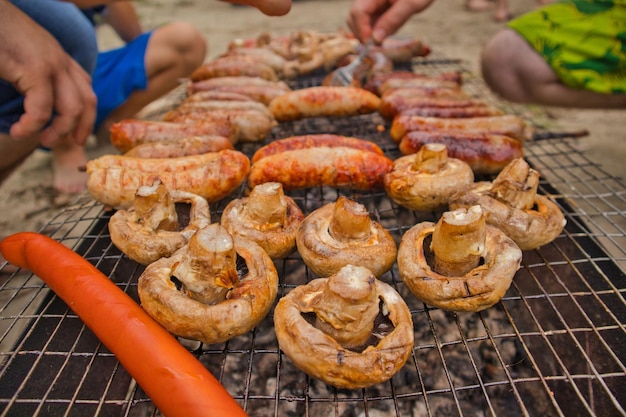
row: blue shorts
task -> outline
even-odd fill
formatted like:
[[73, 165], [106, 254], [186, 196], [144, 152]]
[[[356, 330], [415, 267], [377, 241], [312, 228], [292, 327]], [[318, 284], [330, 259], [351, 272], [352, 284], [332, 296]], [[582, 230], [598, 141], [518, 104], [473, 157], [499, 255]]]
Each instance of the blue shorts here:
[[[93, 25], [89, 21], [75, 5], [64, 1], [56, 0], [10, 0], [14, 5], [38, 23], [56, 38], [67, 53], [71, 56], [91, 75], [96, 65], [98, 51], [96, 35]], [[24, 97], [8, 82], [0, 79], [0, 132], [8, 134], [10, 127], [24, 114], [23, 103]]]
[[148, 32], [141, 35], [125, 46], [112, 50], [99, 53], [96, 68], [93, 74], [93, 88], [98, 100], [97, 109], [97, 116], [94, 130], [97, 130], [102, 121], [115, 109], [125, 102], [130, 94], [137, 90], [145, 90], [147, 86], [147, 77], [145, 65], [145, 55], [150, 37], [153, 32]]

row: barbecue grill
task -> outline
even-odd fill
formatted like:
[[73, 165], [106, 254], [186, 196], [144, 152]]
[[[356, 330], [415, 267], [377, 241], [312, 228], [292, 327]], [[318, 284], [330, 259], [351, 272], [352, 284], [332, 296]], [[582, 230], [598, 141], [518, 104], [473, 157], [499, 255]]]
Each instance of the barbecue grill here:
[[[362, 390], [338, 390], [299, 371], [279, 349], [273, 329], [273, 311], [254, 330], [220, 345], [207, 345], [183, 339], [179, 340], [204, 364], [251, 416], [604, 416], [626, 416], [626, 232], [626, 188], [620, 179], [613, 178], [576, 150], [577, 132], [562, 134], [536, 116], [531, 120], [538, 132], [537, 138], [525, 146], [526, 160], [542, 174], [539, 192], [551, 196], [565, 214], [568, 223], [559, 237], [538, 250], [524, 251], [521, 267], [505, 297], [492, 308], [478, 313], [453, 313], [429, 307], [414, 297], [400, 280], [396, 266], [380, 278], [402, 294], [412, 313], [415, 331], [414, 350], [406, 365], [390, 381]], [[36, 277], [26, 271], [17, 271], [0, 280], [0, 416], [160, 416], [148, 397], [78, 317]], [[137, 301], [137, 280], [144, 268], [126, 257], [111, 243], [107, 223], [112, 213], [84, 194], [47, 223], [41, 231], [77, 251]], [[421, 221], [435, 221], [441, 213], [415, 213], [396, 205], [383, 192], [361, 193], [325, 187], [289, 192], [306, 214], [344, 194], [364, 204], [373, 217], [390, 231], [397, 243], [409, 228]], [[316, 118], [281, 124], [274, 129], [269, 140], [308, 133], [336, 133], [374, 140], [393, 158], [400, 156], [397, 146], [379, 126], [389, 125], [376, 114], [346, 118], [328, 119]], [[479, 78], [465, 71], [461, 61], [420, 58], [411, 65], [415, 71], [433, 74], [446, 71], [464, 71], [466, 92], [492, 101], [507, 112], [529, 116], [526, 108], [496, 101]], [[278, 297], [314, 278], [296, 253], [276, 263], [280, 279]], [[322, 75], [296, 80], [294, 88], [319, 85]], [[217, 221], [229, 198], [211, 206], [213, 221]], [[241, 150], [250, 156], [260, 144], [242, 144]], [[243, 196], [242, 188], [230, 198]]]

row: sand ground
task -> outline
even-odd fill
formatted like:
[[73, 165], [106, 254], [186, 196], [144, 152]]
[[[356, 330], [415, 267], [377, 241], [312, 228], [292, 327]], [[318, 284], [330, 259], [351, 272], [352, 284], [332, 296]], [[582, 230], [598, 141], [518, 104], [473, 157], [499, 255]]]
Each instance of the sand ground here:
[[[281, 17], [266, 17], [253, 8], [239, 7], [213, 0], [138, 0], [137, 4], [141, 20], [146, 29], [176, 20], [187, 21], [197, 26], [206, 37], [210, 47], [207, 59], [213, 58], [224, 51], [228, 42], [236, 38], [255, 37], [263, 32], [288, 33], [297, 30], [335, 31], [343, 26], [350, 0], [296, 0], [289, 15]], [[460, 0], [455, 2], [440, 0], [423, 13], [413, 18], [399, 31], [398, 36], [420, 36], [436, 53], [463, 60], [470, 71], [479, 73], [478, 63], [481, 46], [503, 24], [495, 22], [490, 12], [467, 12]], [[74, 200], [75, 196], [58, 196], [52, 189], [50, 155], [43, 152], [36, 152], [0, 188], [0, 236], [22, 231], [37, 231], [67, 204]], [[551, 108], [544, 111], [557, 125], [570, 130], [587, 129], [591, 134], [579, 141], [579, 148], [612, 176], [626, 178], [626, 139], [624, 111], [586, 110], [574, 110]], [[119, 40], [108, 28], [100, 28], [99, 33], [101, 48], [108, 48], [119, 45]], [[518, 1], [511, 4], [513, 14], [519, 14], [534, 6], [534, 2]], [[111, 147], [95, 148], [92, 144], [88, 149], [90, 157], [113, 151]]]

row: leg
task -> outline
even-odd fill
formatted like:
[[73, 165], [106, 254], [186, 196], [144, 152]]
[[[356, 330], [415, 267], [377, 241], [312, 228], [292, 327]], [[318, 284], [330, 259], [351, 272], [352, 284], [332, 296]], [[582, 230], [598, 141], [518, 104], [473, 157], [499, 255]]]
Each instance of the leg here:
[[509, 20], [511, 16], [511, 15], [508, 8], [508, 4], [507, 0], [496, 0], [496, 10], [494, 15], [494, 19], [498, 22], [505, 22]]
[[53, 155], [53, 187], [58, 191], [70, 194], [79, 193], [85, 190], [88, 176], [84, 169], [87, 162], [87, 156], [84, 147], [78, 145], [70, 138], [64, 138], [57, 143], [52, 149]]
[[475, 11], [477, 12], [491, 10], [494, 6], [494, 4], [492, 0], [466, 0], [465, 5], [466, 10], [471, 11]]
[[145, 56], [145, 68], [147, 79], [147, 88], [143, 90], [135, 90], [128, 96], [127, 100], [111, 112], [101, 124], [99, 130], [108, 132], [109, 127], [114, 123], [125, 118], [132, 117], [144, 107], [173, 89], [179, 85], [181, 79], [190, 75], [192, 71], [203, 63], [206, 52], [206, 43], [201, 33], [190, 24], [180, 22], [170, 24], [154, 31], [149, 40]]
[[39, 138], [36, 136], [26, 139], [18, 140], [11, 137], [6, 133], [0, 133], [0, 148], [3, 152], [0, 152], [0, 185], [29, 155], [39, 147]]
[[482, 74], [489, 87], [497, 94], [508, 101], [523, 103], [531, 103], [552, 106], [587, 108], [622, 108], [626, 106], [626, 94], [602, 94], [587, 90], [575, 89], [568, 87], [561, 82], [554, 71], [542, 57], [516, 32], [509, 28], [499, 32], [488, 42], [483, 50], [481, 60]]

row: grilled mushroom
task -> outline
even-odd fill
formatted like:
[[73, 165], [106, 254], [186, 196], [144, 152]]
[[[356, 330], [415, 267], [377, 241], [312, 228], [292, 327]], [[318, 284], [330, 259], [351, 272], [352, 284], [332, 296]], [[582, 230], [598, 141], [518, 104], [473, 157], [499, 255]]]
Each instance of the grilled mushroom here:
[[249, 196], [231, 201], [224, 210], [221, 219], [221, 223], [231, 234], [245, 237], [256, 242], [269, 254], [272, 259], [279, 259], [287, 256], [295, 249], [296, 243], [295, 238], [297, 230], [304, 218], [302, 211], [292, 198], [284, 195], [282, 184], [273, 182], [261, 184], [253, 188]]
[[508, 289], [516, 272], [520, 266], [522, 252], [512, 239], [499, 229], [486, 224], [483, 212], [480, 206], [473, 206], [468, 209], [462, 208], [444, 213], [437, 223], [423, 222], [412, 227], [403, 237], [398, 250], [398, 269], [402, 280], [416, 297], [430, 305], [452, 311], [480, 311], [491, 307], [501, 299]]
[[395, 262], [397, 251], [396, 245], [390, 233], [379, 223], [372, 220], [365, 207], [361, 204], [344, 196], [340, 196], [335, 203], [330, 203], [310, 213], [303, 221], [296, 235], [297, 249], [306, 265], [316, 274], [321, 277], [327, 277], [337, 272], [344, 266], [350, 264], [366, 267], [378, 277], [382, 275], [392, 267]]
[[507, 235], [513, 239], [522, 250], [529, 250], [537, 248], [553, 241], [562, 231], [566, 223], [566, 219], [557, 205], [545, 196], [537, 194], [539, 179], [539, 173], [530, 167], [523, 158], [518, 158], [509, 163], [491, 183], [486, 181], [476, 183], [466, 191], [458, 193], [451, 197], [449, 204], [451, 209], [480, 205], [485, 213], [487, 223], [502, 229]]
[[[169, 190], [159, 180], [152, 185], [139, 187], [135, 195], [134, 206], [126, 210], [120, 210], [114, 213], [110, 219], [108, 226], [113, 244], [131, 259], [143, 265], [147, 265], [162, 257], [171, 255], [178, 249], [187, 243], [190, 238], [197, 230], [206, 226], [210, 223], [210, 211], [207, 201], [198, 195], [178, 190]], [[176, 203], [190, 203], [189, 223], [185, 226], [180, 225], [175, 206]]]
[[[168, 258], [163, 258], [147, 266], [139, 279], [138, 291], [142, 306], [150, 316], [175, 335], [209, 344], [220, 343], [251, 330], [267, 315], [277, 296], [278, 274], [270, 257], [259, 245], [245, 238], [230, 235], [221, 225], [214, 223], [200, 230], [193, 235], [188, 244]], [[246, 263], [240, 278], [237, 267], [238, 256]]]
[[275, 329], [280, 348], [294, 363], [297, 367], [310, 375], [336, 387], [353, 389], [364, 388], [389, 379], [405, 364], [412, 350], [414, 338], [411, 314], [403, 299], [392, 287], [379, 280], [366, 268], [348, 265], [327, 278], [319, 278], [296, 288], [280, 299], [275, 309], [274, 316]]
[[470, 166], [462, 160], [448, 157], [447, 148], [444, 144], [431, 143], [422, 146], [416, 154], [408, 155], [399, 158], [394, 161], [392, 170], [385, 175], [384, 181], [386, 193], [398, 204], [409, 209], [421, 211], [436, 210], [447, 207], [448, 199], [455, 193], [466, 189], [473, 184], [474, 175]]

